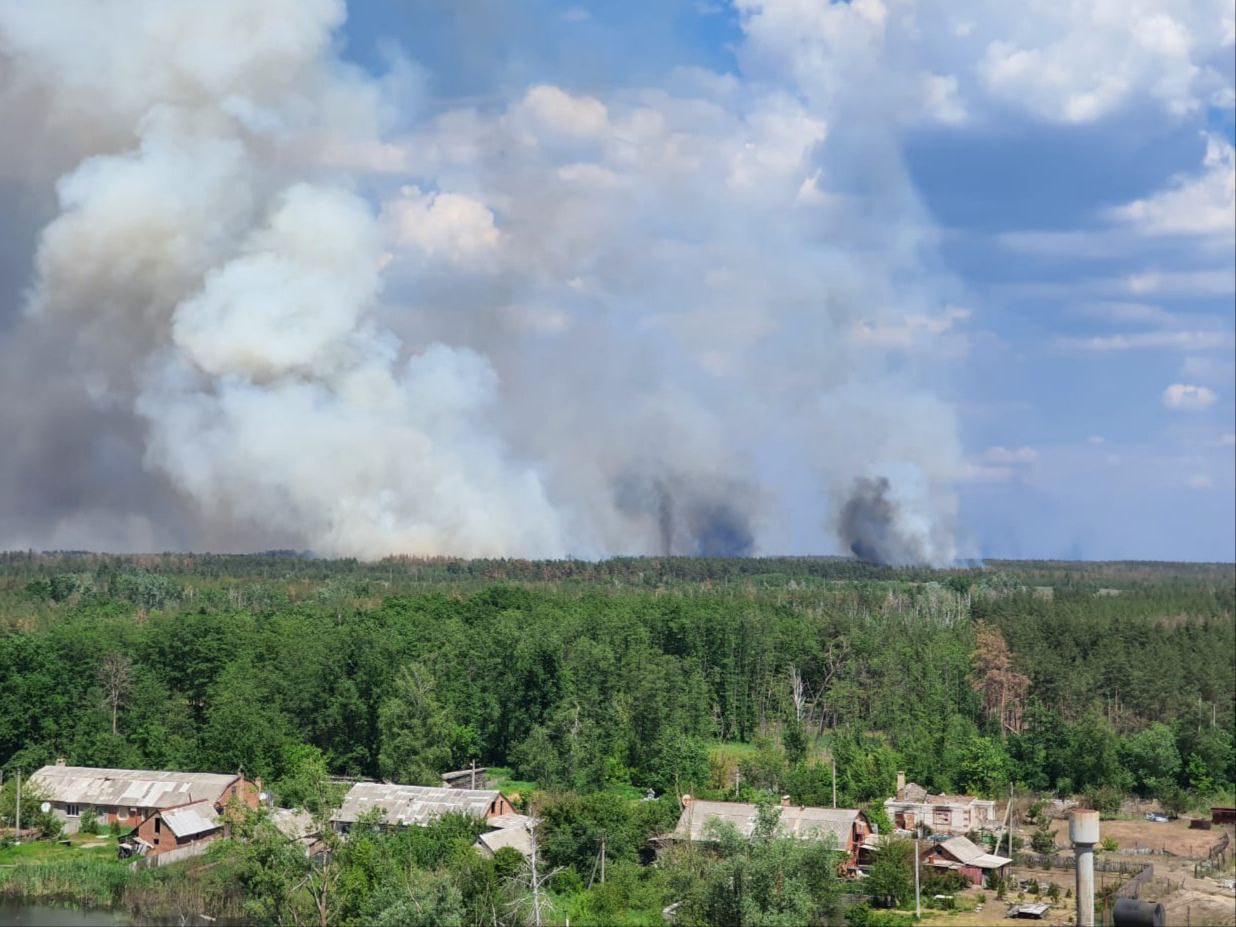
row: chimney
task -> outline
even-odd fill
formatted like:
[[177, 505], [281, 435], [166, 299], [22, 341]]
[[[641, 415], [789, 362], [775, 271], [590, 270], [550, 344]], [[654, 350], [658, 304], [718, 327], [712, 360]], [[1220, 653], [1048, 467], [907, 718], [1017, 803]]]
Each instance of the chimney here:
[[897, 772], [896, 785], [897, 787], [896, 796], [899, 800], [904, 797], [906, 782], [905, 772], [902, 769]]
[[790, 795], [785, 794], [780, 797], [780, 803], [781, 807], [786, 808], [790, 807], [790, 803], [791, 799]]
[[62, 756], [56, 758], [56, 766], [63, 767], [66, 765], [66, 759]]

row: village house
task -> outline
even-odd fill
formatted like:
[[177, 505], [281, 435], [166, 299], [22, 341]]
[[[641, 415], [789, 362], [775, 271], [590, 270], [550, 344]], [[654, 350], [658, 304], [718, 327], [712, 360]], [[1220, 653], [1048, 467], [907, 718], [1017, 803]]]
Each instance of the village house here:
[[[852, 876], [867, 865], [867, 854], [876, 846], [876, 830], [862, 810], [827, 808], [791, 805], [788, 796], [782, 796], [777, 834], [807, 840], [816, 840], [833, 837], [838, 853], [845, 855], [840, 870]], [[749, 803], [708, 801], [695, 799], [685, 794], [682, 799], [683, 808], [675, 830], [661, 839], [665, 841], [706, 841], [710, 839], [708, 824], [713, 821], [732, 824], [740, 835], [749, 838], [754, 832], [758, 818], [758, 805]]]
[[[205, 803], [217, 817], [232, 799], [247, 807], [257, 807], [259, 787], [237, 774], [198, 773], [117, 769], [68, 766], [61, 759], [56, 765], [43, 767], [31, 776], [30, 783], [46, 800], [69, 833], [77, 832], [83, 812], [91, 808], [101, 824], [133, 828], [149, 823], [153, 828], [156, 814], [175, 808]], [[162, 838], [164, 821], [158, 824]]]
[[203, 845], [224, 836], [224, 822], [219, 811], [211, 801], [199, 801], [188, 804], [160, 810], [149, 815], [138, 825], [135, 836], [145, 846], [143, 855], [155, 856], [192, 845]]
[[954, 834], [966, 834], [972, 831], [994, 830], [999, 825], [995, 802], [965, 795], [932, 795], [915, 783], [906, 784], [904, 772], [897, 772], [897, 794], [884, 802], [885, 809], [895, 828], [912, 832], [920, 825], [935, 833]]
[[1013, 860], [988, 853], [965, 837], [955, 836], [948, 839], [928, 841], [920, 851], [923, 864], [941, 870], [960, 872], [972, 885], [981, 886], [989, 873], [994, 872], [1002, 876]]
[[426, 826], [436, 818], [449, 813], [462, 813], [484, 820], [514, 814], [514, 808], [499, 791], [416, 786], [371, 782], [354, 783], [330, 821], [337, 832], [345, 833], [363, 816], [371, 813], [376, 809], [381, 813], [380, 824], [387, 828], [413, 825]]
[[338, 833], [347, 833], [356, 822], [376, 809], [380, 811], [380, 825], [386, 828], [404, 826], [427, 826], [440, 816], [450, 813], [463, 813], [483, 820], [490, 829], [478, 837], [474, 848], [483, 855], [491, 858], [502, 847], [512, 847], [526, 857], [531, 855], [531, 827], [534, 823], [532, 818], [516, 813], [508, 799], [496, 790], [478, 790], [445, 786], [440, 788], [369, 782], [354, 783], [345, 797], [341, 807], [331, 818], [332, 825]]

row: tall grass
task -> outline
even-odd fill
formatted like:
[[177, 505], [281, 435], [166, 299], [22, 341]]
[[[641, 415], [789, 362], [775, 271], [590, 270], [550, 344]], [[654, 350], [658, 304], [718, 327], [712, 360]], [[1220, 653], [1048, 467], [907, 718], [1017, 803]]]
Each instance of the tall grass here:
[[58, 904], [68, 903], [83, 907], [113, 907], [119, 902], [133, 875], [127, 868], [112, 861], [92, 859], [79, 859], [68, 861], [51, 861], [39, 864], [21, 865], [0, 868], [0, 897]]

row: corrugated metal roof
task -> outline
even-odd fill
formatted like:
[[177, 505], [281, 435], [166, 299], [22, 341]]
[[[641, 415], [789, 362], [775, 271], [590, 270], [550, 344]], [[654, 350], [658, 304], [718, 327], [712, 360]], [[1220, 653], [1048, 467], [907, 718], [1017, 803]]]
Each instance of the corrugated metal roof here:
[[144, 808], [167, 808], [199, 801], [218, 801], [223, 792], [237, 779], [237, 775], [64, 766], [44, 766], [31, 777], [31, 783], [39, 787], [52, 802]]
[[271, 819], [276, 828], [285, 836], [293, 840], [299, 840], [311, 836], [316, 832], [317, 828], [312, 816], [308, 811], [276, 808], [271, 815]]
[[966, 837], [958, 836], [940, 842], [939, 846], [963, 864], [986, 869], [999, 868], [1011, 862], [1009, 859], [989, 854]]
[[383, 822], [387, 825], [426, 825], [438, 816], [448, 813], [462, 813], [483, 818], [500, 793], [495, 790], [474, 790], [363, 782], [352, 786], [332, 820], [343, 823], [354, 823], [359, 817], [375, 808], [380, 808], [384, 813]]
[[180, 838], [199, 835], [218, 829], [221, 825], [212, 802], [202, 801], [180, 807], [163, 810], [159, 813], [164, 822], [176, 837]]
[[[828, 835], [835, 836], [838, 847], [843, 849], [848, 846], [853, 826], [861, 812], [855, 809], [834, 809], [804, 806], [779, 807], [778, 833], [802, 839], [816, 839]], [[693, 840], [706, 839], [705, 830], [709, 821], [716, 820], [732, 824], [742, 836], [751, 837], [757, 823], [758, 805], [746, 803], [706, 801], [696, 799], [684, 808], [673, 836]]]
[[530, 857], [532, 850], [531, 835], [526, 827], [520, 826], [514, 826], [486, 832], [478, 836], [478, 841], [492, 854], [496, 854], [499, 849], [506, 847], [513, 848], [526, 857]]

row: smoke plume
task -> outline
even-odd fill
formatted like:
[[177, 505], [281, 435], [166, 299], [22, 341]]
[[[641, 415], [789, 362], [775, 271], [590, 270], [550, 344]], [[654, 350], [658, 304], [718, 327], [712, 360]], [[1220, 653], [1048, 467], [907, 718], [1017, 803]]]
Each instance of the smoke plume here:
[[[8, 397], [0, 425], [17, 443], [0, 461], [0, 546], [224, 549], [303, 548], [334, 555], [594, 556], [638, 552], [729, 556], [832, 547], [822, 535], [793, 540], [782, 524], [805, 504], [859, 557], [893, 563], [951, 561], [959, 448], [951, 409], [926, 388], [963, 312], [947, 305], [955, 285], [932, 271], [930, 225], [912, 192], [878, 100], [869, 113], [838, 94], [775, 90], [753, 55], [743, 80], [684, 70], [657, 87], [615, 88], [593, 95], [541, 84], [485, 106], [422, 107], [410, 62], [377, 77], [340, 59], [335, 38], [347, 12], [340, 0], [223, 0], [210, 4], [104, 0], [0, 6], [0, 115], [10, 130], [0, 148], [0, 202], [12, 207], [0, 282], [0, 384]], [[778, 475], [790, 470], [801, 482], [786, 492]]]

